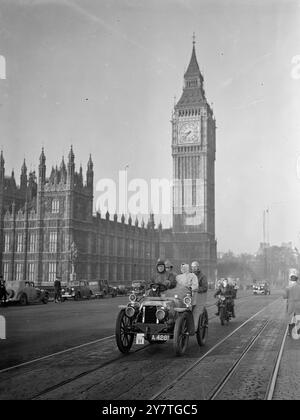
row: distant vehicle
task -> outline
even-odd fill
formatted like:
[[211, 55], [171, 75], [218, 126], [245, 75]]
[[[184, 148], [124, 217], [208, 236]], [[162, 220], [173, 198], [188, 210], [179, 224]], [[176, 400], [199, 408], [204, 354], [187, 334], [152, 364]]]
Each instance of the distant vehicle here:
[[122, 285], [118, 285], [117, 287], [117, 291], [119, 295], [126, 295], [128, 292], [128, 286], [124, 285], [120, 284]]
[[32, 303], [37, 303], [41, 302], [42, 303], [47, 304], [49, 299], [49, 295], [47, 291], [42, 289], [35, 286], [34, 282], [24, 281], [8, 281], [6, 284], [6, 288], [8, 295], [7, 302], [17, 302], [22, 305], [26, 305]]
[[100, 281], [91, 281], [93, 282], [89, 282], [89, 286], [92, 292], [92, 297], [97, 299], [101, 299], [105, 297], [107, 293], [106, 292], [102, 286]]
[[88, 283], [89, 287], [92, 293], [92, 297], [97, 299], [101, 299], [107, 296], [115, 297], [118, 293], [118, 288], [114, 286], [114, 287], [108, 285], [107, 283], [103, 285], [103, 281], [91, 281], [89, 282]]
[[107, 294], [110, 294], [112, 298], [113, 297], [116, 297], [118, 293], [117, 288], [118, 287], [112, 286], [114, 287], [109, 286]]
[[79, 280], [81, 281], [75, 281], [69, 282], [67, 286], [63, 287], [61, 291], [62, 299], [64, 301], [68, 299], [79, 300], [83, 298], [89, 299], [92, 297], [93, 293], [90, 287], [88, 282], [83, 280]]
[[255, 283], [253, 286], [253, 294], [256, 295], [266, 295], [271, 293], [269, 284], [265, 282], [266, 283]]

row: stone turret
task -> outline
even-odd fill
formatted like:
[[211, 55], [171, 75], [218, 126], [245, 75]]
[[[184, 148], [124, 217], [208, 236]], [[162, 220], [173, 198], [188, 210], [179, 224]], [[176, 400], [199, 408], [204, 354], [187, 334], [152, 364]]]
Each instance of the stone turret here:
[[44, 152], [44, 148], [42, 148], [42, 151], [40, 156], [39, 171], [39, 176], [38, 183], [40, 190], [45, 183], [46, 177], [46, 158]]
[[68, 156], [68, 160], [67, 177], [68, 188], [73, 188], [74, 184], [75, 170], [75, 154], [74, 156], [72, 145]]
[[26, 190], [27, 186], [27, 169], [25, 161], [25, 158], [21, 169], [20, 184], [20, 186], [21, 190]]
[[88, 188], [92, 191], [93, 191], [93, 181], [94, 177], [93, 164], [92, 159], [90, 154], [89, 160], [87, 166], [87, 170], [86, 177], [87, 181], [86, 184]]

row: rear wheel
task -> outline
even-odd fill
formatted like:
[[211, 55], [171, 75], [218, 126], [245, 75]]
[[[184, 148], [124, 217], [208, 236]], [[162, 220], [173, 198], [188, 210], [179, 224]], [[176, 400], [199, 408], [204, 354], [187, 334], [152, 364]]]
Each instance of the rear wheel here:
[[24, 293], [23, 293], [20, 298], [19, 303], [20, 301], [20, 305], [24, 306], [28, 304], [28, 299], [26, 294]]
[[199, 346], [204, 346], [206, 342], [208, 333], [208, 314], [206, 309], [204, 309], [204, 310], [200, 316], [199, 319], [198, 328], [196, 334], [197, 339]]
[[173, 342], [174, 349], [176, 356], [182, 356], [185, 352], [187, 348], [189, 339], [188, 318], [188, 314], [185, 312], [179, 314], [176, 320], [174, 330], [174, 344]]
[[225, 323], [226, 317], [226, 311], [224, 307], [221, 307], [220, 310], [220, 320], [222, 327]]
[[131, 331], [132, 323], [131, 319], [126, 316], [125, 311], [123, 308], [119, 313], [116, 322], [116, 329], [115, 334], [117, 345], [121, 353], [129, 353], [130, 350], [132, 346], [134, 338], [134, 336]]

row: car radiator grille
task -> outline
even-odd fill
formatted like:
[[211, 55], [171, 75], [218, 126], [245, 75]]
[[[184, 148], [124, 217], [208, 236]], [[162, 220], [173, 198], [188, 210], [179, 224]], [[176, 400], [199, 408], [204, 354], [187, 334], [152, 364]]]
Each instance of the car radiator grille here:
[[142, 309], [137, 320], [139, 322], [143, 322], [143, 313], [144, 315], [144, 323], [157, 323], [156, 314], [156, 310], [157, 310], [156, 306], [148, 306], [143, 308]]

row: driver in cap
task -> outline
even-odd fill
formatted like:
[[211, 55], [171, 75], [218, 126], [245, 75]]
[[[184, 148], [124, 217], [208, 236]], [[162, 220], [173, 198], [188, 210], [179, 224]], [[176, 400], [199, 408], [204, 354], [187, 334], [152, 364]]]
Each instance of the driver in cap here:
[[170, 288], [171, 284], [171, 282], [168, 278], [168, 272], [167, 274], [166, 268], [165, 261], [161, 259], [158, 259], [156, 266], [156, 269], [157, 273], [152, 279], [152, 283], [157, 284], [159, 284], [165, 286], [166, 288]]

